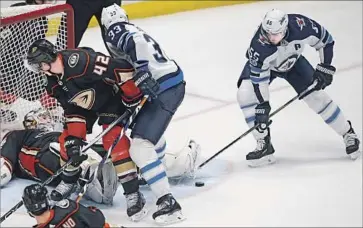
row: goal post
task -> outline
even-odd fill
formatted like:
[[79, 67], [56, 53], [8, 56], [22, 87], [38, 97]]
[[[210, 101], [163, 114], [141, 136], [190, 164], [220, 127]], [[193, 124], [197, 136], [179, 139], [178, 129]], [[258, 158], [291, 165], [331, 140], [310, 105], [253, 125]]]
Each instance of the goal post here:
[[62, 50], [66, 48], [74, 48], [74, 14], [72, 6], [68, 4], [41, 4], [39, 5], [30, 5], [1, 8], [0, 21], [0, 125], [1, 131], [15, 130], [23, 128], [22, 123], [25, 114], [32, 110], [42, 107], [47, 108], [50, 112], [52, 116], [52, 120], [60, 125], [63, 119], [63, 111], [60, 105], [55, 99], [48, 96], [44, 86], [45, 85], [44, 74], [30, 71], [24, 65], [24, 59], [30, 45], [36, 40], [45, 38], [53, 42], [58, 50]]

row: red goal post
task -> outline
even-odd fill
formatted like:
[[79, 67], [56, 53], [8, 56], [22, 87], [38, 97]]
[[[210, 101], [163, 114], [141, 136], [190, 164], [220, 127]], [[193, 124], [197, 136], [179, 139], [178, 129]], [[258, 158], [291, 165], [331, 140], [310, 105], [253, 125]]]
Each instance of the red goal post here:
[[30, 5], [1, 8], [0, 23], [0, 118], [1, 130], [13, 130], [22, 128], [22, 122], [26, 113], [40, 107], [44, 107], [50, 110], [53, 120], [63, 119], [63, 111], [59, 103], [47, 95], [45, 90], [43, 76], [45, 75], [32, 73], [25, 67], [23, 61], [27, 51], [31, 43], [38, 39], [45, 38], [53, 42], [58, 50], [69, 48], [74, 48], [74, 14], [72, 6], [68, 4], [41, 4], [39, 5]]

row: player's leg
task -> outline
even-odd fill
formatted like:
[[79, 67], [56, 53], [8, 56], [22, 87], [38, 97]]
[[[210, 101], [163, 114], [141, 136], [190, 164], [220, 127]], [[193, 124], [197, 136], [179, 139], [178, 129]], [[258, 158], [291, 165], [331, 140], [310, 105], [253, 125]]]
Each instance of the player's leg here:
[[2, 187], [6, 185], [11, 179], [13, 174], [17, 168], [18, 160], [19, 160], [18, 155], [21, 152], [18, 149], [16, 153], [14, 153], [14, 147], [18, 147], [17, 144], [17, 135], [11, 132], [4, 136], [4, 137], [1, 142], [0, 146], [1, 150], [0, 159], [0, 187]]
[[168, 223], [180, 221], [183, 217], [181, 213], [181, 208], [171, 193], [170, 188], [164, 166], [158, 157], [155, 146], [167, 128], [175, 112], [183, 100], [185, 92], [185, 84], [182, 83], [159, 94], [158, 99], [152, 101], [145, 104], [138, 116], [131, 135], [132, 138], [130, 152], [131, 157], [140, 169], [142, 175], [157, 198], [158, 210], [153, 214], [153, 218], [159, 223]]
[[[53, 189], [50, 195], [52, 200], [55, 201], [59, 201], [65, 198], [67, 198], [75, 191], [77, 186], [77, 182], [81, 175], [82, 170], [80, 166], [76, 166], [68, 165], [66, 169], [60, 174], [61, 181], [54, 190]], [[60, 146], [60, 166], [62, 166], [68, 161], [68, 157], [64, 146]], [[64, 145], [65, 139], [68, 135], [68, 131], [64, 130], [61, 135], [60, 135], [58, 140], [61, 145]]]
[[[111, 154], [113, 164], [115, 167], [118, 178], [123, 187], [125, 196], [127, 203], [127, 213], [131, 220], [137, 221], [143, 218], [147, 212], [144, 207], [145, 203], [145, 200], [142, 194], [139, 190], [139, 185], [136, 166], [129, 154], [130, 143], [128, 138], [125, 134], [116, 145]], [[103, 126], [103, 129], [107, 128], [115, 119], [125, 111], [124, 107], [118, 97], [117, 97], [104, 106], [103, 112], [99, 114], [99, 124]], [[103, 145], [105, 150], [109, 149], [117, 138], [122, 130], [122, 125], [120, 124], [112, 128], [103, 138]]]
[[[346, 146], [346, 152], [352, 159], [356, 159], [359, 154], [359, 142], [358, 138], [353, 129], [350, 121], [348, 121], [339, 107], [330, 97], [325, 91], [319, 90], [311, 93], [305, 97], [303, 99], [311, 109], [321, 116], [321, 117], [337, 134], [341, 135], [343, 139]], [[288, 74], [286, 78], [288, 82], [292, 85], [297, 93], [300, 93], [313, 83], [314, 77], [313, 79], [314, 69], [304, 56], [301, 56], [292, 69]]]
[[[244, 115], [246, 123], [248, 124], [249, 128], [253, 127], [255, 124], [255, 108], [259, 102], [257, 97], [255, 91], [253, 84], [250, 79], [250, 69], [249, 62], [247, 61], [237, 84], [238, 85], [237, 98], [238, 103]], [[275, 152], [273, 147], [271, 143], [270, 128], [269, 127], [264, 131], [260, 131], [256, 130], [252, 131], [252, 133], [257, 142], [257, 145], [255, 150], [247, 154], [246, 159], [251, 167], [255, 167], [264, 165], [269, 164], [275, 162], [273, 154]]]

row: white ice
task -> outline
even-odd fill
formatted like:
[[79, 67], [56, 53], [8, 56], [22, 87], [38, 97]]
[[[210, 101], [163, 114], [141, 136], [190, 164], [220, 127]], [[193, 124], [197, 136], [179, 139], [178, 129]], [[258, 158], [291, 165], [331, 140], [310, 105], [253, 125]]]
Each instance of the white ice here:
[[[223, 226], [317, 226], [362, 227], [362, 160], [351, 161], [347, 158], [342, 138], [326, 125], [323, 120], [302, 102], [296, 101], [273, 118], [272, 133], [272, 141], [276, 150], [277, 164], [262, 168], [248, 168], [244, 156], [256, 146], [251, 134], [244, 138], [218, 156], [201, 170], [206, 185], [202, 188], [197, 188], [187, 185], [172, 188], [188, 220], [174, 226]], [[236, 101], [236, 82], [246, 60], [245, 53], [254, 32], [265, 12], [272, 8], [279, 8], [289, 12], [300, 13], [311, 17], [326, 27], [336, 40], [333, 63], [338, 69], [332, 85], [326, 89], [335, 102], [339, 104], [346, 117], [351, 121], [361, 140], [362, 129], [362, 1], [350, 2], [336, 1], [326, 2], [307, 1], [295, 2], [282, 2], [263, 2], [195, 11], [134, 21], [158, 41], [166, 51], [169, 56], [175, 59], [184, 71], [187, 83], [187, 94], [183, 103], [166, 133], [168, 144], [171, 148], [176, 147], [188, 136], [197, 140], [201, 145], [204, 160], [211, 156], [248, 129], [241, 111]], [[116, 223], [128, 227], [155, 226], [150, 216], [140, 223], [132, 223], [127, 219], [123, 197], [120, 192], [115, 199], [114, 207], [101, 207], [110, 223]], [[1, 191], [1, 212], [4, 213], [20, 199], [22, 187], [30, 182], [17, 180]], [[294, 91], [281, 79], [274, 81], [271, 87], [271, 105], [274, 110], [295, 95]], [[94, 28], [87, 31], [81, 44], [105, 52], [98, 28]], [[23, 208], [3, 222], [2, 226], [29, 226], [34, 224], [34, 220], [25, 214]], [[318, 55], [314, 50], [307, 47], [304, 55], [315, 65], [318, 61]], [[147, 189], [143, 189], [148, 198], [148, 208], [155, 211], [155, 200]], [[10, 188], [13, 193], [4, 193]]]

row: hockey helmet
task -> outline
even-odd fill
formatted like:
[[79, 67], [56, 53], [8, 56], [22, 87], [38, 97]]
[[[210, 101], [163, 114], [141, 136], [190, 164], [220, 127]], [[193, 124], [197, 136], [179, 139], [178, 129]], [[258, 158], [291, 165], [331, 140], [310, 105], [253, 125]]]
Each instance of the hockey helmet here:
[[262, 22], [262, 31], [269, 39], [271, 35], [272, 36], [276, 35], [280, 35], [281, 39], [284, 37], [287, 31], [288, 25], [288, 18], [287, 14], [280, 10], [276, 9], [271, 9], [273, 10], [268, 11], [265, 16]]
[[107, 29], [113, 24], [119, 22], [129, 22], [128, 16], [125, 10], [115, 3], [111, 5], [103, 8], [101, 16], [101, 22], [103, 26]]
[[57, 57], [57, 52], [54, 45], [52, 43], [45, 39], [39, 39], [32, 43], [29, 48], [27, 54], [26, 58], [27, 64], [26, 64], [29, 69], [33, 71], [38, 72], [41, 70], [41, 63], [51, 63], [55, 61]]
[[39, 184], [33, 184], [28, 186], [24, 189], [22, 199], [28, 213], [33, 216], [33, 215], [37, 216], [42, 214], [46, 211], [49, 210], [50, 207], [47, 194], [49, 194], [48, 193], [47, 189]]
[[25, 129], [38, 129], [46, 131], [53, 131], [54, 129], [50, 113], [47, 109], [43, 108], [37, 108], [39, 109], [32, 110], [29, 112], [24, 116], [23, 125]]

